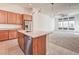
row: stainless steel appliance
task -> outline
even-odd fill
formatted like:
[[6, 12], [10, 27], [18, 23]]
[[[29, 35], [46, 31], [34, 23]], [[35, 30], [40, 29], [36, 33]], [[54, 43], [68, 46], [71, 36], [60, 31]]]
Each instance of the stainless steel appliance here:
[[32, 21], [24, 21], [25, 27], [25, 29], [28, 33], [28, 31], [32, 31]]
[[25, 42], [24, 46], [25, 44], [24, 48], [25, 46], [24, 53], [26, 55], [32, 55], [32, 38], [29, 36], [25, 35]]

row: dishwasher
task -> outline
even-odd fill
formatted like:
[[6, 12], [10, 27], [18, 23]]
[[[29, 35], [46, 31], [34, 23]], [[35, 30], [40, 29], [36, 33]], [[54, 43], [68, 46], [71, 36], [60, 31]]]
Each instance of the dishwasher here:
[[32, 38], [29, 36], [25, 35], [25, 38], [24, 43], [25, 41], [24, 46], [24, 54], [27, 55], [32, 55]]

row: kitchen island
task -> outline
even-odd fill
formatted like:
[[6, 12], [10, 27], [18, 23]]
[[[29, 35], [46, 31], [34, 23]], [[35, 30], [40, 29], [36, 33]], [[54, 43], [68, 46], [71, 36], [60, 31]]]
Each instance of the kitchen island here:
[[20, 47], [26, 56], [27, 55], [45, 55], [46, 53], [46, 36], [48, 33], [47, 32], [37, 31], [27, 32], [24, 30], [18, 30], [18, 42]]

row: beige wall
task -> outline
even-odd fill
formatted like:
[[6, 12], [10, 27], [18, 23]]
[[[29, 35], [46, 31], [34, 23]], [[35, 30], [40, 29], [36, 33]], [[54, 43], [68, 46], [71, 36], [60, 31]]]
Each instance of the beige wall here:
[[[79, 32], [79, 3], [57, 3], [53, 5], [54, 12], [53, 10], [54, 13], [56, 18], [62, 17], [58, 14], [65, 14], [69, 16], [75, 16], [75, 31], [74, 32]], [[56, 20], [55, 18], [55, 30], [58, 30], [57, 18]], [[70, 31], [72, 32], [74, 31]]]
[[51, 4], [46, 4], [48, 3], [44, 4], [36, 4], [34, 9], [33, 7], [34, 14], [33, 12], [33, 30], [37, 31], [35, 30], [44, 31], [53, 31], [54, 29], [54, 22], [55, 24], [53, 17], [52, 13], [53, 15], [52, 11], [53, 13]]

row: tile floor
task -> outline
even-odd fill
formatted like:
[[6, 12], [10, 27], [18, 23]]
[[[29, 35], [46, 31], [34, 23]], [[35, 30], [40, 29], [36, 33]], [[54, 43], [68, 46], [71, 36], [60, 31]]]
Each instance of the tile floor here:
[[[17, 39], [12, 39], [14, 40], [11, 40], [0, 42], [0, 55], [24, 55], [18, 44], [18, 43]], [[72, 51], [57, 45], [56, 45], [49, 41], [48, 37], [47, 39], [47, 40], [46, 44], [47, 42], [46, 47], [47, 47], [46, 50], [46, 54], [49, 55], [78, 55], [78, 53]]]
[[47, 41], [46, 39], [47, 43], [46, 41], [47, 45], [46, 44], [47, 48], [47, 54], [48, 54], [51, 55], [49, 54], [54, 55], [79, 55], [79, 36], [77, 37], [76, 35], [72, 35], [71, 37], [71, 34], [67, 35], [62, 34], [64, 35], [56, 34], [51, 33], [51, 35], [50, 33], [47, 37]]
[[19, 46], [18, 47], [17, 39], [13, 39], [13, 40], [4, 41], [0, 42], [0, 55], [24, 55]]

